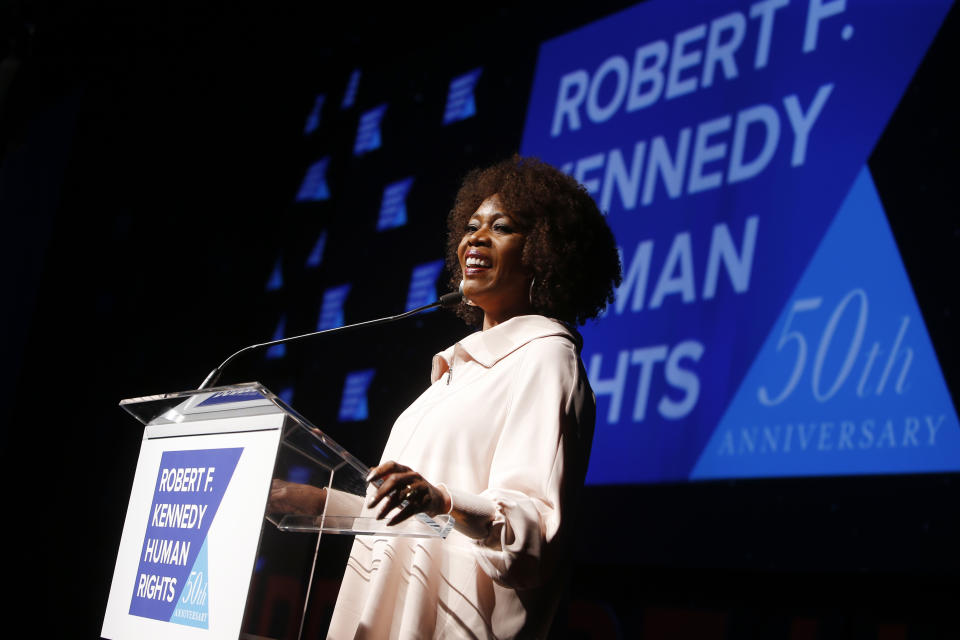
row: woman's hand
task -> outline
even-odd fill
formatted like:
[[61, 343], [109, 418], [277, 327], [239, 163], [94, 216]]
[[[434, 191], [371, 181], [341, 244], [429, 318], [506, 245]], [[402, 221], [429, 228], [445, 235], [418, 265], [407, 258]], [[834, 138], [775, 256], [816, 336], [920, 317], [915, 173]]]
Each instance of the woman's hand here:
[[366, 480], [378, 487], [377, 491], [366, 506], [371, 509], [383, 501], [383, 505], [376, 518], [383, 519], [392, 510], [399, 507], [400, 511], [389, 520], [388, 526], [401, 522], [414, 514], [423, 512], [432, 517], [450, 510], [450, 497], [445, 491], [429, 483], [418, 473], [393, 461], [388, 461], [371, 470]]
[[268, 499], [267, 513], [287, 513], [316, 516], [322, 514], [326, 499], [326, 489], [306, 484], [293, 483], [277, 478], [273, 478]]

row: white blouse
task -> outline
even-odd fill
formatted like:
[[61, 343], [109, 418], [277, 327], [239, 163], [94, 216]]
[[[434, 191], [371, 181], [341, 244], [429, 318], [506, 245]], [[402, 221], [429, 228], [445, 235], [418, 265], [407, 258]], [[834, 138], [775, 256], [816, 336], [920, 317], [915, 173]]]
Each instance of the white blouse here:
[[518, 316], [485, 331], [474, 333], [434, 357], [430, 387], [397, 418], [380, 462], [392, 459], [421, 473], [431, 484], [445, 484], [458, 511], [474, 515], [459, 520], [447, 540], [358, 536], [351, 551], [329, 632], [331, 638], [543, 637], [548, 631], [564, 577], [571, 511], [584, 478], [593, 433], [595, 401], [579, 357], [579, 336], [559, 322], [540, 316]]

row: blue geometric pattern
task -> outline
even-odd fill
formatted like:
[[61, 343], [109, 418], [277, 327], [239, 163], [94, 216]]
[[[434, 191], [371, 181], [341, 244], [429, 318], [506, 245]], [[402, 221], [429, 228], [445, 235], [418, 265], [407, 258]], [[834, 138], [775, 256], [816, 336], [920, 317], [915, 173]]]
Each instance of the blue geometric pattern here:
[[323, 157], [309, 167], [305, 175], [295, 201], [301, 202], [310, 201], [321, 201], [330, 199], [330, 192], [326, 182], [326, 173], [330, 158], [328, 157]]
[[405, 308], [405, 312], [435, 302], [438, 298], [436, 287], [436, 283], [444, 264], [444, 260], [440, 259], [415, 266], [412, 271]]
[[367, 390], [375, 374], [375, 369], [368, 369], [348, 373], [345, 380], [338, 417], [341, 422], [366, 420], [368, 416]]
[[407, 221], [406, 199], [414, 181], [413, 176], [390, 184], [384, 188], [377, 226], [377, 230], [380, 231], [405, 225]]
[[[269, 359], [276, 359], [283, 358], [286, 353], [286, 344], [278, 344], [268, 347], [265, 356]], [[271, 341], [279, 340], [285, 337], [286, 314], [281, 314], [272, 337]]]
[[275, 291], [281, 289], [283, 286], [282, 263], [282, 257], [278, 257], [275, 263], [265, 287], [266, 291]]
[[482, 72], [482, 68], [477, 68], [468, 73], [451, 80], [449, 87], [443, 121], [444, 125], [470, 118], [476, 114], [476, 107], [474, 97], [474, 90]]
[[315, 98], [314, 104], [307, 118], [304, 129], [304, 135], [308, 135], [318, 129], [320, 122], [321, 111], [325, 101], [325, 94], [318, 94]]
[[381, 138], [380, 125], [387, 108], [387, 104], [383, 104], [362, 114], [358, 126], [354, 147], [354, 155], [358, 156], [370, 151], [378, 149], [382, 143]]
[[341, 103], [341, 109], [347, 109], [353, 106], [354, 104], [359, 86], [361, 76], [361, 72], [359, 69], [355, 69], [351, 74]]
[[322, 230], [309, 254], [305, 264], [306, 268], [316, 268], [322, 263], [327, 237], [327, 230]]
[[319, 316], [317, 326], [317, 331], [339, 327], [344, 324], [344, 315], [343, 306], [351, 288], [351, 284], [346, 284], [335, 287], [329, 288], [324, 292]]

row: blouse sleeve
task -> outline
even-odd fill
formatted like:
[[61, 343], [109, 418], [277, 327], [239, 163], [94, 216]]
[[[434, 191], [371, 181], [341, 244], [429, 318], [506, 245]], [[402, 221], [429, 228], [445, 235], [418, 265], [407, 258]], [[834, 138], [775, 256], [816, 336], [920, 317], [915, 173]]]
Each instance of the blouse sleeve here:
[[526, 346], [514, 377], [505, 418], [490, 468], [488, 488], [478, 496], [448, 488], [454, 508], [461, 517], [457, 529], [476, 540], [477, 562], [491, 578], [504, 586], [520, 589], [535, 587], [550, 579], [560, 546], [564, 518], [568, 518], [585, 473], [593, 427], [593, 399], [574, 346], [564, 338], [534, 340]]

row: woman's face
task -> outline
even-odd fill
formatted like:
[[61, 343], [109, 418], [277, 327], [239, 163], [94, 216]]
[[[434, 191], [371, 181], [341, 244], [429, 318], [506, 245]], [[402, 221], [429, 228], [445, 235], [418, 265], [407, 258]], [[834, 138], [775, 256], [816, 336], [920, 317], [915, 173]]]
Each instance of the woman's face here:
[[522, 264], [522, 253], [526, 236], [519, 231], [510, 215], [502, 209], [498, 197], [494, 195], [484, 200], [469, 220], [458, 248], [458, 257], [464, 280], [464, 295], [484, 311], [484, 330], [515, 316], [530, 312], [529, 291], [532, 275]]

